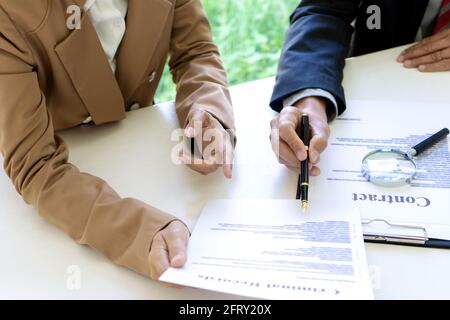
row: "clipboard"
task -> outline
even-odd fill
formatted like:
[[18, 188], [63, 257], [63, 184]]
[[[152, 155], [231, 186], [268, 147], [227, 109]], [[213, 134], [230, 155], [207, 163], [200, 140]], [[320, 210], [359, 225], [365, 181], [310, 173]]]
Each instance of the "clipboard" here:
[[383, 219], [373, 219], [369, 220], [363, 220], [362, 225], [364, 240], [365, 242], [374, 243], [380, 243], [402, 245], [446, 249], [450, 249], [450, 240], [431, 238], [428, 235], [426, 228], [422, 226], [401, 224], [395, 224]]

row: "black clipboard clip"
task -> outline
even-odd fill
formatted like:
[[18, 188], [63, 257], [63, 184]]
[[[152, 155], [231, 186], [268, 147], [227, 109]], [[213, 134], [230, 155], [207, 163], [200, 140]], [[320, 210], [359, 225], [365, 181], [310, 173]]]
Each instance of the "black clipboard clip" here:
[[[362, 221], [364, 240], [371, 242], [399, 243], [406, 244], [424, 245], [428, 239], [427, 232], [424, 227], [408, 225], [393, 224], [383, 219], [374, 219], [366, 221]], [[402, 233], [399, 232], [401, 229]]]
[[419, 226], [399, 224], [394, 224], [382, 219], [374, 219], [370, 220], [362, 221], [363, 232], [364, 240], [367, 242], [392, 244], [439, 248], [443, 248], [450, 249], [450, 241], [448, 240], [429, 238], [425, 227]]

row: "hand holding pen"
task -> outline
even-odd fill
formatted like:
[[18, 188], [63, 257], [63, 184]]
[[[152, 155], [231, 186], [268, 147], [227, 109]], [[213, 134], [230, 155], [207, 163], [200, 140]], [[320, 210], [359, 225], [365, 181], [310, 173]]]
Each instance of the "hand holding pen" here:
[[284, 107], [281, 111], [271, 122], [271, 138], [272, 148], [276, 155], [279, 162], [285, 165], [290, 169], [298, 173], [300, 169], [300, 162], [306, 158], [306, 151], [303, 143], [296, 131], [300, 124], [302, 114], [306, 113], [309, 117], [309, 121], [311, 138], [309, 148], [310, 176], [318, 176], [321, 172], [317, 166], [320, 160], [320, 154], [324, 151], [327, 146], [330, 131], [327, 120], [326, 105], [325, 100], [317, 97], [309, 97], [300, 100], [293, 106]]

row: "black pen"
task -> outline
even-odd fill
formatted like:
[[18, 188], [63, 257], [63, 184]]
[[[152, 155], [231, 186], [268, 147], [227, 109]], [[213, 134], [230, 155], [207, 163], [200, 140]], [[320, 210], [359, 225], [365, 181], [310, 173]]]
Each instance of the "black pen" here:
[[309, 149], [310, 137], [309, 118], [307, 114], [303, 114], [301, 118], [300, 124], [297, 129], [297, 133], [302, 141], [304, 143], [307, 155], [306, 159], [300, 163], [300, 174], [298, 179], [297, 192], [297, 199], [301, 199], [301, 205], [303, 210], [306, 211], [308, 207], [308, 199], [309, 177]]

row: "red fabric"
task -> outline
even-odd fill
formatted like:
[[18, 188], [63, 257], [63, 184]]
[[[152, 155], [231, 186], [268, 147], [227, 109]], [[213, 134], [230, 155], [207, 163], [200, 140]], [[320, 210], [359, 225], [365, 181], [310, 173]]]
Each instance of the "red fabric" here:
[[450, 0], [443, 0], [442, 7], [441, 5], [440, 13], [438, 18], [433, 32], [434, 34], [444, 30], [448, 28], [450, 28]]

